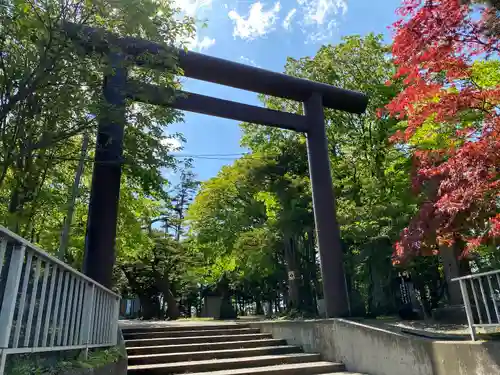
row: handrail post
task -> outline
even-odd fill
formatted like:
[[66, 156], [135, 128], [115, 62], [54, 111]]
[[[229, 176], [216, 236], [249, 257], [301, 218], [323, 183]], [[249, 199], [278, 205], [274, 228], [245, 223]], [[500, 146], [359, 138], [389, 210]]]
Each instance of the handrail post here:
[[116, 297], [113, 308], [114, 310], [112, 316], [112, 327], [111, 344], [116, 345], [117, 345], [118, 328], [118, 324], [120, 308], [120, 300], [122, 300], [118, 297]]
[[24, 257], [26, 249], [24, 245], [14, 245], [9, 265], [7, 278], [3, 300], [0, 312], [0, 326], [2, 329], [0, 332], [0, 348], [4, 349], [8, 347], [15, 310], [17, 297], [20, 283]]
[[95, 285], [93, 284], [86, 283], [85, 288], [85, 296], [84, 300], [82, 324], [81, 328], [82, 336], [81, 335], [82, 344], [85, 344], [85, 349], [84, 355], [86, 359], [88, 355], [88, 350], [89, 342], [92, 337], [93, 317], [94, 303]]
[[[11, 257], [8, 268], [7, 280], [0, 310], [0, 327], [2, 328], [0, 332], [0, 375], [4, 374], [4, 369], [6, 361], [7, 352], [4, 350], [8, 348], [14, 316], [20, 281], [21, 281], [21, 277], [26, 247], [23, 245], [13, 244]], [[2, 241], [7, 242], [7, 239], [2, 239]]]
[[476, 341], [476, 334], [474, 325], [474, 321], [473, 314], [467, 289], [467, 287], [464, 280], [459, 280], [459, 281], [463, 299], [465, 307], [468, 324], [472, 341]]
[[4, 371], [6, 363], [6, 358], [7, 354], [4, 349], [0, 349], [0, 375], [4, 375]]

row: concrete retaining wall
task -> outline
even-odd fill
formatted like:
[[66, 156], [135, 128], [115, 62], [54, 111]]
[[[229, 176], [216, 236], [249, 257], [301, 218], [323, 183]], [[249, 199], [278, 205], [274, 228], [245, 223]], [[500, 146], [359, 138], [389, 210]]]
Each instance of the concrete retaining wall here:
[[320, 352], [325, 360], [344, 362], [349, 371], [365, 373], [371, 375], [491, 375], [500, 374], [500, 342], [481, 342], [439, 341], [405, 335], [342, 319], [329, 319], [331, 320], [299, 321], [256, 322], [252, 326], [260, 329], [264, 332], [273, 334], [274, 338], [286, 339], [288, 343], [302, 346], [306, 352]]

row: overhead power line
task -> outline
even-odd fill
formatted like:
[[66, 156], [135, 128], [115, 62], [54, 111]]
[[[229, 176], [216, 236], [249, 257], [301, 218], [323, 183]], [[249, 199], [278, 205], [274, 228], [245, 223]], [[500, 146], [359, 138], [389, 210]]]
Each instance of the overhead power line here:
[[188, 157], [220, 157], [237, 156], [242, 156], [251, 154], [249, 153], [237, 153], [217, 154], [184, 154], [180, 153], [182, 154], [175, 154], [171, 156]]
[[[273, 159], [275, 156], [257, 156], [250, 153], [236, 153], [232, 154], [172, 154], [168, 156], [175, 158], [188, 158], [208, 160], [233, 161], [241, 157], [246, 156], [255, 159]], [[66, 161], [80, 161], [80, 158], [60, 156], [47, 155], [35, 154], [32, 156], [47, 159]], [[86, 158], [84, 161], [88, 163], [95, 163], [95, 160], [92, 158]], [[103, 161], [97, 163], [104, 164], [113, 164], [117, 161]], [[122, 164], [134, 164], [125, 160], [122, 160]]]

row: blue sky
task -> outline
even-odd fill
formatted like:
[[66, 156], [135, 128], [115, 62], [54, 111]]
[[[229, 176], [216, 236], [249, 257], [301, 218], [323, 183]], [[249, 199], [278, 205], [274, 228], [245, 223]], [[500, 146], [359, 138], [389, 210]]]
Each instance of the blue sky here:
[[[198, 52], [255, 66], [281, 73], [288, 56], [297, 58], [314, 55], [322, 44], [335, 44], [343, 36], [355, 34], [364, 35], [371, 32], [386, 34], [386, 40], [390, 41], [390, 31], [386, 28], [396, 20], [395, 10], [401, 4], [401, 0], [286, 0], [276, 1], [260, 0], [176, 0], [177, 5], [183, 13], [200, 20], [200, 26], [205, 20], [208, 27], [199, 27], [195, 38], [189, 41], [189, 48]], [[182, 132], [187, 140], [181, 154], [192, 155], [235, 154], [246, 152], [239, 146], [240, 130], [237, 122], [193, 113], [185, 113], [184, 123], [169, 125], [167, 133]], [[184, 79], [184, 90], [256, 105], [260, 105], [256, 94], [199, 81]], [[205, 180], [216, 175], [222, 166], [231, 163], [231, 157], [223, 157], [224, 160], [201, 158], [195, 158], [195, 170], [200, 180]], [[169, 178], [175, 180], [174, 176]]]

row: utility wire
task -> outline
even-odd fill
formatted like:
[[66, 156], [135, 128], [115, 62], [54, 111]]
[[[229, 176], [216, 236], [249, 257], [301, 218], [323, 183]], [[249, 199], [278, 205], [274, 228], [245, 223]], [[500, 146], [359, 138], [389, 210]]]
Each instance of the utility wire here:
[[250, 153], [229, 153], [227, 154], [175, 154], [172, 156], [187, 157], [222, 157], [235, 156], [239, 156], [250, 155]]
[[[249, 153], [240, 153], [238, 154], [178, 154], [168, 155], [171, 157], [180, 159], [189, 158], [207, 160], [232, 161], [239, 159], [241, 157], [246, 156], [252, 159], [265, 160], [274, 159], [276, 156], [256, 156]], [[48, 155], [35, 154], [32, 156], [48, 159], [66, 161], [80, 161], [80, 158], [71, 157], [67, 157]], [[96, 162], [93, 158], [87, 158], [83, 161], [90, 163], [109, 164], [116, 164], [118, 161], [100, 161]], [[122, 159], [121, 164], [135, 164], [124, 159]]]

